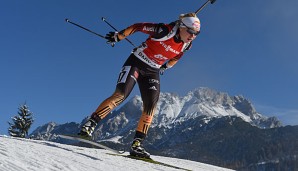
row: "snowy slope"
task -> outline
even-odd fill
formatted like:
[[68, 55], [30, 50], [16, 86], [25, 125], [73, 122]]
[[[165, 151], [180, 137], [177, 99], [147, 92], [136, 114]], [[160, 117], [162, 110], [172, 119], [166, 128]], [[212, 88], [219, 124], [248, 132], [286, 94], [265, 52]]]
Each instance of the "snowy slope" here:
[[[5, 136], [0, 136], [0, 171], [38, 171], [42, 170], [49, 171], [102, 171], [120, 171], [124, 170], [143, 171], [155, 171], [153, 170], [163, 171], [178, 170], [176, 169], [145, 162], [122, 157], [120, 156], [113, 156], [106, 154], [107, 151], [99, 149], [93, 149], [80, 147], [61, 144], [52, 142], [13, 138]], [[196, 171], [227, 171], [230, 169], [227, 169], [191, 161], [157, 156], [152, 156], [155, 160]]]

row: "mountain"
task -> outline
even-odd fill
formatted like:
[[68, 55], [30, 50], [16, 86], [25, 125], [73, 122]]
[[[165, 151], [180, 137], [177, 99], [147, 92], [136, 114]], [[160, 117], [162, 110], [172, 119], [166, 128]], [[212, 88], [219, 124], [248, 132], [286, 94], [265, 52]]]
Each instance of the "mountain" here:
[[[107, 154], [107, 151], [99, 149], [79, 147], [46, 141], [39, 141], [27, 139], [9, 137], [0, 135], [0, 171], [38, 171], [42, 170], [53, 171], [115, 171], [113, 170], [121, 171], [125, 171], [129, 170], [134, 171], [178, 171], [178, 169], [132, 159], [127, 158], [120, 156], [114, 156]], [[231, 170], [201, 163], [180, 159], [157, 156], [151, 156], [156, 160], [171, 165], [191, 170], [202, 171], [229, 171]]]
[[67, 123], [60, 125], [54, 122], [49, 122], [51, 123], [46, 124], [35, 129], [30, 135], [31, 138], [42, 140], [52, 140], [57, 138], [56, 134], [57, 135], [62, 134], [68, 134], [70, 135], [77, 134], [77, 133], [79, 129], [79, 124], [74, 122]]
[[[298, 133], [297, 126], [291, 126], [283, 127], [280, 121], [274, 117], [266, 117], [257, 112], [249, 100], [240, 95], [231, 97], [226, 93], [220, 92], [207, 88], [198, 88], [181, 97], [179, 95], [171, 93], [161, 93], [153, 121], [144, 145], [153, 154], [175, 157], [198, 161], [234, 169], [241, 170], [249, 169], [250, 170], [264, 168], [290, 167], [297, 162]], [[142, 102], [140, 96], [135, 96], [120, 108], [109, 115], [99, 124], [94, 133], [94, 139], [119, 150], [130, 146], [142, 109]], [[50, 129], [46, 126], [33, 133], [31, 137], [36, 137], [43, 138], [54, 141], [61, 141], [54, 136], [62, 130], [67, 130], [65, 127], [73, 126], [73, 128], [68, 130], [79, 131], [79, 124], [71, 123], [60, 125]]]
[[[272, 128], [279, 127], [283, 124], [274, 117], [269, 118], [257, 113], [250, 101], [241, 96], [230, 97], [227, 93], [218, 92], [208, 88], [199, 88], [189, 92], [186, 96], [182, 97], [172, 93], [161, 93], [154, 118], [152, 123], [151, 128], [156, 128], [164, 127], [168, 129], [171, 129], [182, 123], [199, 118], [200, 120], [200, 126], [207, 124], [212, 119], [224, 117], [238, 117], [254, 126], [261, 128]], [[135, 128], [140, 116], [142, 107], [142, 102], [141, 97], [135, 96], [121, 108], [108, 116], [97, 129], [97, 136], [101, 139], [110, 138], [123, 133]]]

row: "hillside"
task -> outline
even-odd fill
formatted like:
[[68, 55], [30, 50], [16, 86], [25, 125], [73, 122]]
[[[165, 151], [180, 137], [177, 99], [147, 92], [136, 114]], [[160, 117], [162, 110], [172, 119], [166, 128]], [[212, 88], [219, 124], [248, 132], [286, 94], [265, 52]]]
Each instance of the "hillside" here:
[[[141, 171], [148, 170], [152, 171], [156, 170], [161, 171], [176, 171], [181, 170], [137, 160], [125, 158], [120, 156], [114, 156], [108, 155], [106, 150], [86, 148], [68, 145], [45, 141], [15, 138], [4, 136], [0, 136], [0, 171], [38, 171], [42, 170], [61, 171], [116, 171], [114, 170], [123, 171], [131, 170], [134, 171]], [[154, 159], [162, 162], [196, 171], [229, 171], [229, 169], [222, 168], [214, 166], [191, 161], [157, 156], [152, 156]]]

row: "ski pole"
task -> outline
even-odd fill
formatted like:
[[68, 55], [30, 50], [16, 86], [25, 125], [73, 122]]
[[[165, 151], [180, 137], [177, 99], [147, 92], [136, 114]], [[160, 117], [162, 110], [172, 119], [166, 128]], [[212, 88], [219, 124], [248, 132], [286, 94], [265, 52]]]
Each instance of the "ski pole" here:
[[216, 0], [208, 0], [197, 10], [196, 10], [195, 14], [199, 13], [210, 1], [211, 4], [215, 3]]
[[[78, 27], [85, 30], [98, 36], [106, 40], [108, 39], [104, 38], [106, 37], [102, 35], [88, 29], [80, 25], [73, 22], [68, 19], [65, 19], [65, 21]], [[113, 43], [111, 45], [113, 48], [115, 44]]]
[[84, 27], [69, 20], [70, 19], [65, 19], [65, 21], [78, 27], [83, 29], [96, 35], [102, 38], [106, 39], [105, 36], [99, 34]]
[[[102, 21], [103, 21], [107, 24], [117, 32], [119, 31], [113, 26], [103, 17], [102, 16]], [[136, 46], [127, 38], [124, 39], [130, 43], [130, 44], [136, 48]]]

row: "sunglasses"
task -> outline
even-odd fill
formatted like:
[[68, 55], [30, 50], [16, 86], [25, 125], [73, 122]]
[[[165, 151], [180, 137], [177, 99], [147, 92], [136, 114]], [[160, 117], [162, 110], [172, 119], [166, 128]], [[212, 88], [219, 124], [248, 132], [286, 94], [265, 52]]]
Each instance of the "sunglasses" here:
[[187, 29], [186, 31], [190, 34], [192, 35], [192, 34], [196, 36], [200, 33], [200, 31], [196, 31], [192, 29], [188, 28]]
[[186, 30], [189, 34], [197, 36], [200, 32], [201, 31], [196, 31], [188, 27], [183, 23], [183, 26], [187, 28], [187, 30]]

